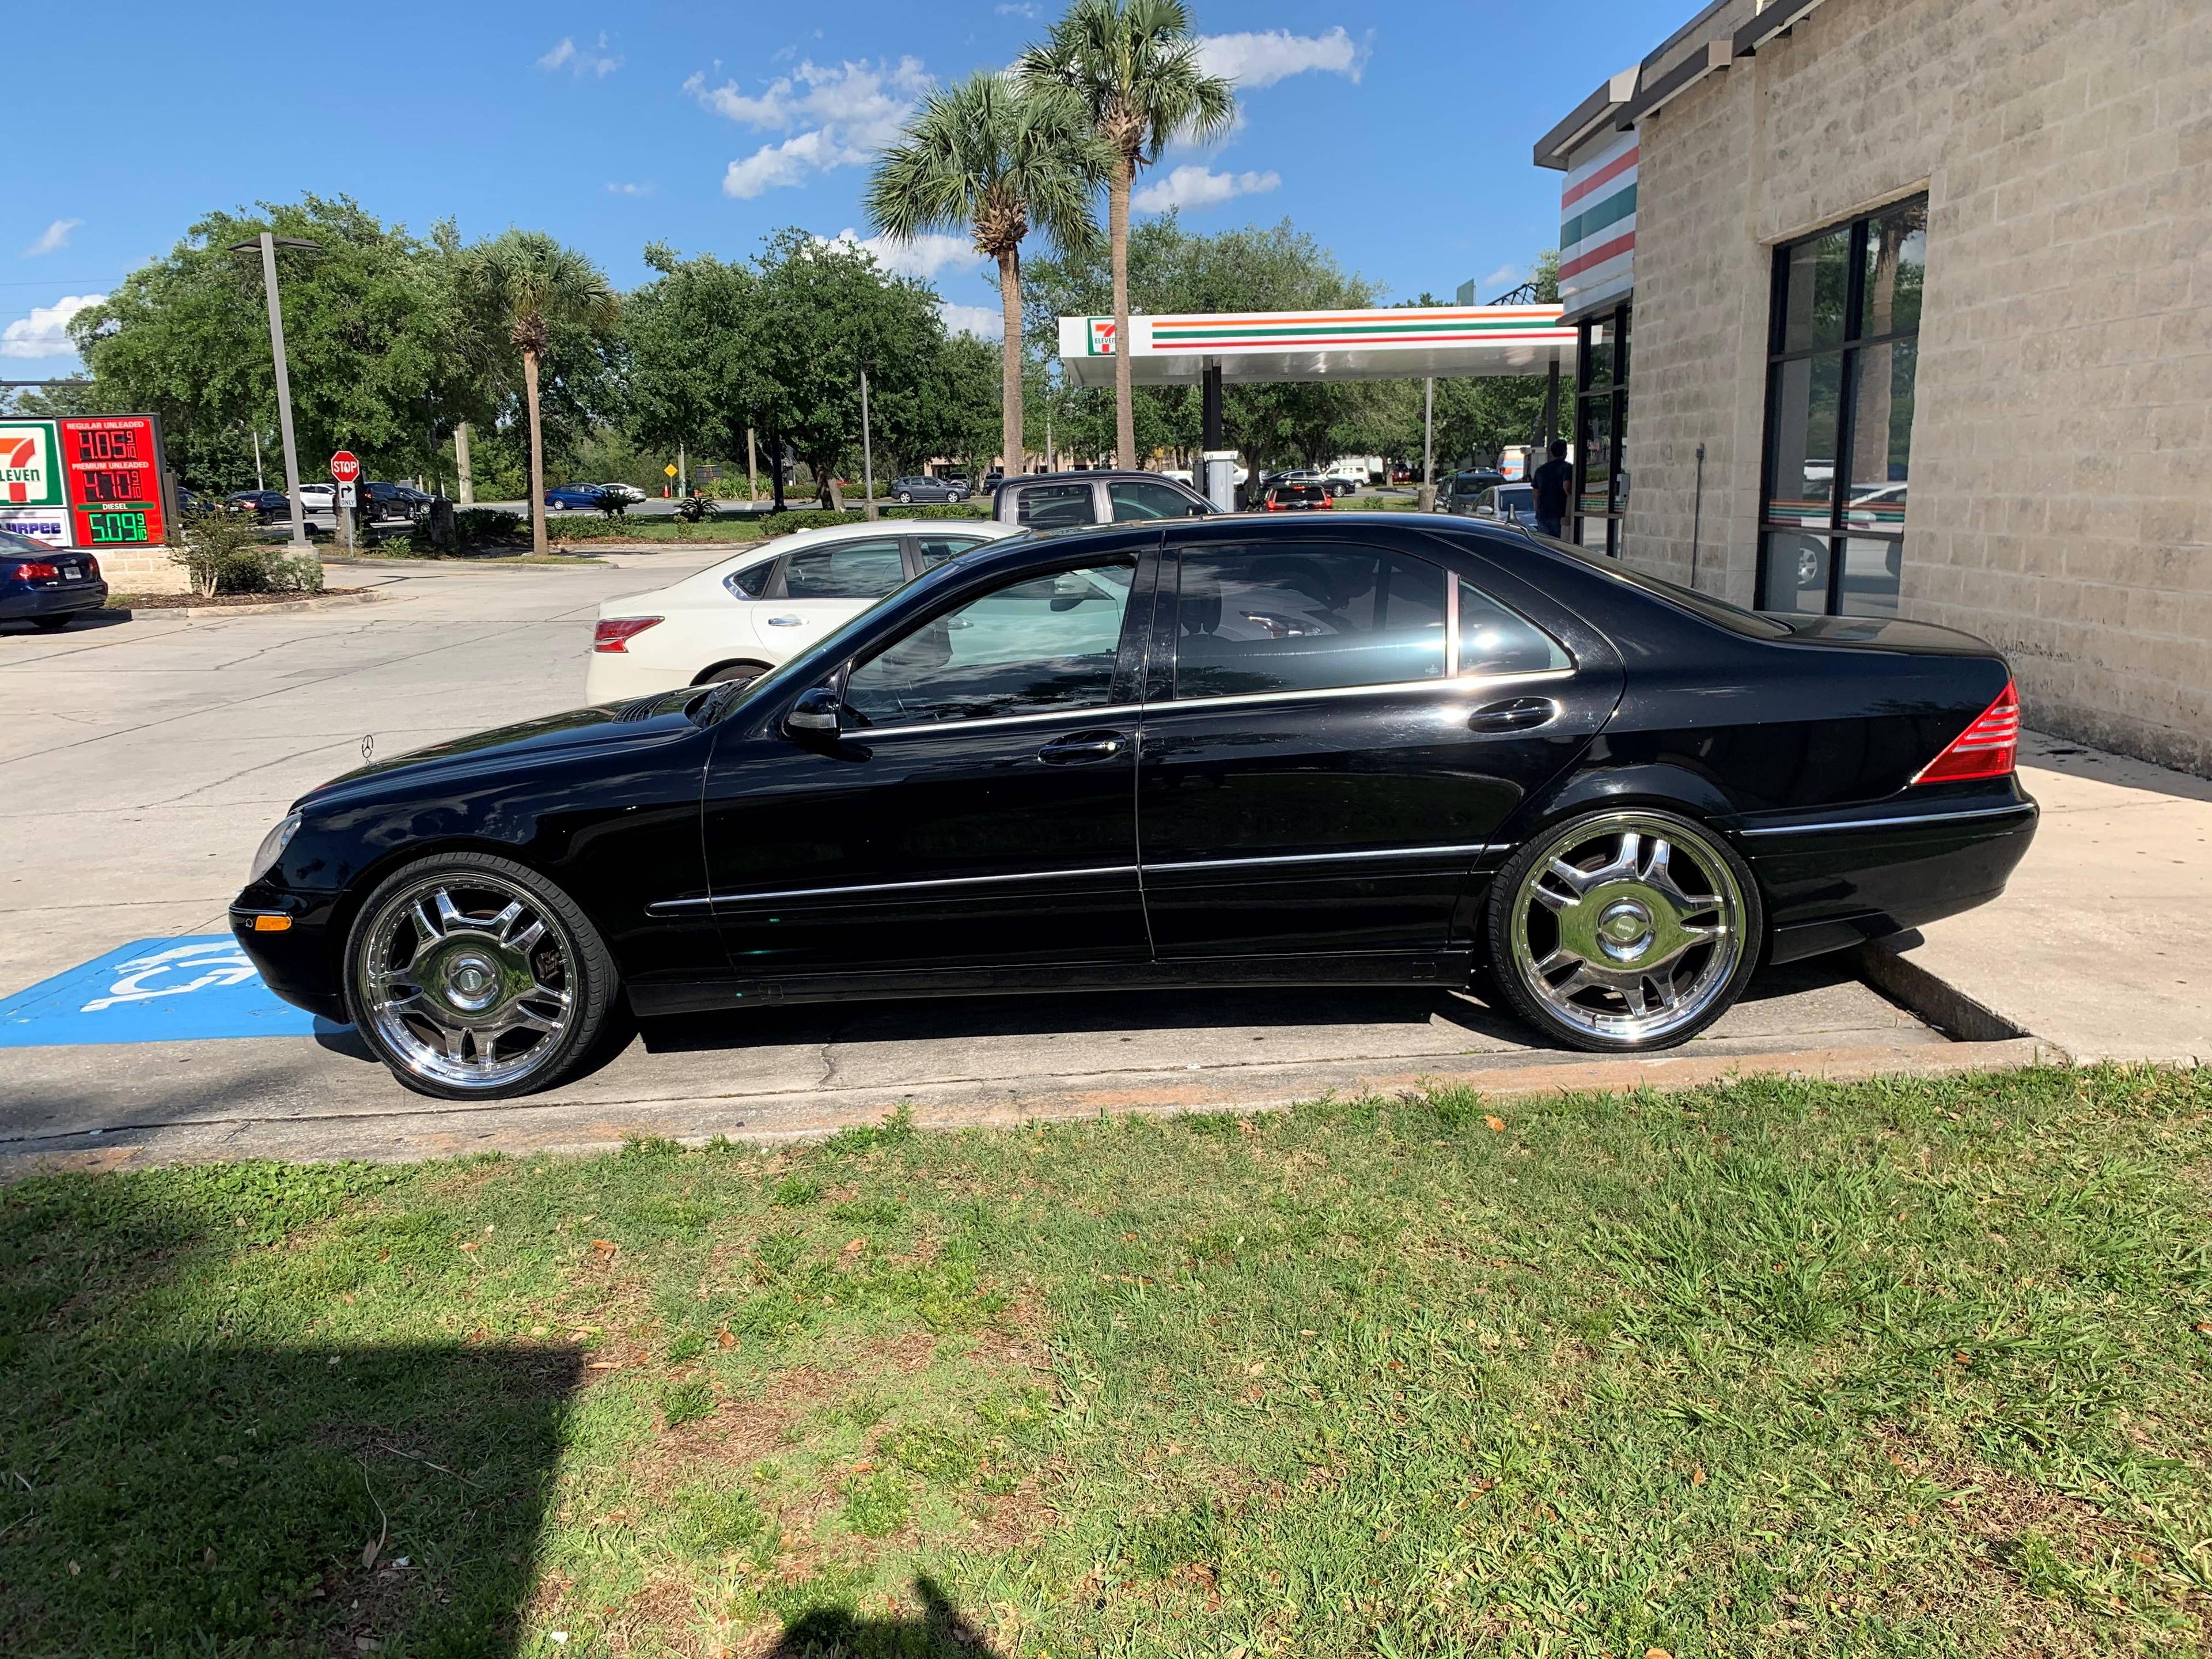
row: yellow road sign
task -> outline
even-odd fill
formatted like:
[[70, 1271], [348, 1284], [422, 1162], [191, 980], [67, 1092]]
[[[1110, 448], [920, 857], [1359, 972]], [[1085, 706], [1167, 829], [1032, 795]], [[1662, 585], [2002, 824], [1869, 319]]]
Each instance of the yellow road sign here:
[[678, 469], [674, 464], [665, 465], [664, 470], [665, 475], [672, 478], [678, 476]]

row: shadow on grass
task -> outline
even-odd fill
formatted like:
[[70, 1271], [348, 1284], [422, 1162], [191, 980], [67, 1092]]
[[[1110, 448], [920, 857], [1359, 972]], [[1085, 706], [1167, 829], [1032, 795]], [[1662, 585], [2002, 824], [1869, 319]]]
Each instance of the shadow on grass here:
[[766, 1659], [951, 1659], [951, 1656], [988, 1658], [994, 1652], [982, 1632], [956, 1609], [935, 1581], [923, 1575], [914, 1581], [916, 1597], [923, 1604], [920, 1617], [883, 1620], [858, 1619], [843, 1608], [811, 1610], [791, 1622]]
[[15, 1655], [402, 1651], [411, 1656], [512, 1654], [530, 1593], [542, 1515], [560, 1446], [562, 1413], [582, 1373], [574, 1351], [452, 1345], [299, 1348], [104, 1345], [106, 1375], [58, 1423], [35, 1384], [0, 1407], [46, 1419], [35, 1449], [19, 1418], [0, 1520], [0, 1649]]

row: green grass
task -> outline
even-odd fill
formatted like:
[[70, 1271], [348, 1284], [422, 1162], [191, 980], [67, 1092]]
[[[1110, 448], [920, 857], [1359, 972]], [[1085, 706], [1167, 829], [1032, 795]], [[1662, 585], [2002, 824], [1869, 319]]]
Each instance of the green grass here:
[[1457, 1090], [1249, 1117], [1120, 1120], [939, 1136], [892, 1121], [778, 1154], [644, 1141], [605, 1158], [477, 1159], [397, 1169], [254, 1165], [29, 1180], [0, 1194], [0, 1650], [11, 1655], [396, 1654], [938, 1653], [1174, 1655], [2087, 1655], [2203, 1652], [2212, 1638], [2212, 1073], [2037, 1070], [1995, 1077], [1843, 1086], [1771, 1079], [1690, 1093], [1496, 1104]]

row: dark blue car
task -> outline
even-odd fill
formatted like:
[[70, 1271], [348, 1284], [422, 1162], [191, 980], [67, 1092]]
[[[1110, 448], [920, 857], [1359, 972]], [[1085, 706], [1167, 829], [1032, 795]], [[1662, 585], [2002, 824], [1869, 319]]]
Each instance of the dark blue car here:
[[605, 486], [595, 483], [555, 486], [547, 489], [544, 498], [545, 506], [555, 510], [601, 510], [606, 505]]
[[59, 629], [81, 613], [102, 608], [109, 591], [94, 555], [74, 550], [50, 548], [39, 541], [0, 530], [0, 619], [27, 620], [44, 631]]

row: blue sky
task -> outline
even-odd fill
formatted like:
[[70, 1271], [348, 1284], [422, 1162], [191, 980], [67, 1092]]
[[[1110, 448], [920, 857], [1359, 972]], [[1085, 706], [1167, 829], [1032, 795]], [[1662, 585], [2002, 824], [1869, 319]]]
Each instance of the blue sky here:
[[[471, 240], [514, 224], [546, 229], [591, 252], [624, 288], [642, 280], [647, 241], [742, 257], [778, 227], [869, 235], [858, 205], [870, 155], [930, 82], [1005, 64], [1051, 20], [1053, 3], [821, 3], [802, 8], [572, 1], [391, 5], [349, 13], [243, 4], [191, 6], [105, 0], [99, 9], [97, 73], [86, 73], [85, 14], [76, 7], [33, 8], [12, 22], [15, 63], [58, 65], [44, 112], [17, 139], [40, 158], [15, 168], [0, 220], [0, 376], [32, 379], [75, 369], [58, 331], [70, 307], [169, 247], [204, 211], [316, 192], [350, 194], [377, 216], [421, 230], [447, 216]], [[1485, 298], [1515, 283], [1557, 234], [1559, 177], [1529, 164], [1532, 142], [1607, 74], [1633, 63], [1694, 7], [1584, 0], [1572, 9], [1417, 1], [1362, 9], [1321, 0], [1194, 0], [1194, 17], [1215, 65], [1240, 81], [1240, 125], [1224, 143], [1171, 155], [1142, 179], [1139, 203], [1179, 202], [1187, 226], [1208, 230], [1289, 217], [1396, 299], [1476, 278]], [[943, 239], [896, 259], [935, 283], [957, 320], [995, 327], [994, 288], [961, 239]]]

